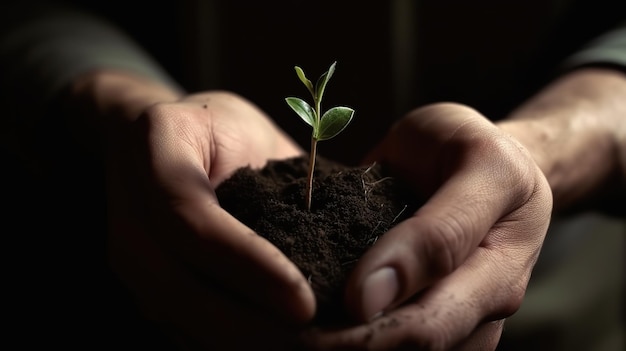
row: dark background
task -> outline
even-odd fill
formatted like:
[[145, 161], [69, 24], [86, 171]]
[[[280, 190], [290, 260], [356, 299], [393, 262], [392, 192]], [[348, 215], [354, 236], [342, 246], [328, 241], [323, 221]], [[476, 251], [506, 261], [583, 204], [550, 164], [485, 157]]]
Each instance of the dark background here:
[[[292, 66], [299, 64], [313, 81], [334, 61], [338, 61], [336, 73], [328, 85], [324, 106], [347, 105], [357, 110], [352, 124], [337, 138], [320, 144], [320, 154], [348, 163], [357, 163], [363, 153], [383, 135], [393, 121], [411, 108], [430, 102], [445, 100], [471, 104], [490, 118], [498, 119], [553, 76], [558, 62], [577, 47], [581, 39], [590, 38], [613, 25], [622, 14], [620, 0], [575, 1], [570, 20], [560, 20], [558, 2], [534, 1], [423, 1], [418, 9], [429, 14], [416, 24], [418, 40], [414, 76], [409, 77], [410, 101], [398, 103], [391, 76], [393, 69], [390, 54], [390, 12], [387, 1], [218, 1], [208, 7], [220, 11], [220, 18], [206, 11], [208, 4], [201, 1], [168, 1], [138, 2], [111, 0], [106, 2], [74, 1], [109, 18], [119, 24], [139, 42], [190, 92], [216, 88], [233, 90], [257, 103], [307, 149], [310, 130], [284, 103], [284, 97], [295, 95], [308, 99], [308, 93], [296, 76]], [[3, 166], [0, 179], [5, 207], [3, 214], [5, 315], [10, 326], [9, 337], [24, 346], [59, 345], [69, 349], [163, 348], [166, 344], [137, 316], [135, 304], [106, 265], [106, 206], [104, 200], [102, 170], [98, 162], [75, 148], [70, 137], [62, 130], [48, 130], [51, 163], [44, 174], [35, 174], [17, 155], [2, 149]], [[466, 16], [470, 7], [478, 8], [481, 18]], [[207, 16], [208, 22], [183, 20], [189, 16]], [[194, 44], [205, 42], [213, 44], [199, 48]], [[220, 30], [205, 36], [212, 27]]]

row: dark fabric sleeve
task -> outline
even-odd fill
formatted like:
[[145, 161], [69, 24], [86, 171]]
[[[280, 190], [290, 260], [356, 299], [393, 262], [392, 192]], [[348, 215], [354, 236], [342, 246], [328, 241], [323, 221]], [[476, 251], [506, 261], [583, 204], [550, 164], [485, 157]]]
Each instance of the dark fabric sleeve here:
[[49, 2], [27, 2], [28, 6], [9, 6], [10, 2], [0, 5], [0, 21], [9, 26], [0, 33], [0, 99], [5, 112], [13, 119], [8, 127], [36, 123], [38, 117], [45, 113], [46, 107], [57, 94], [77, 75], [98, 68], [106, 68], [124, 70], [160, 81], [181, 91], [177, 83], [140, 47], [121, 31], [105, 20], [94, 15], [61, 5], [55, 5]]
[[620, 68], [626, 71], [626, 20], [621, 25], [593, 40], [577, 52], [568, 58], [561, 67], [565, 70], [570, 70], [578, 67], [592, 65], [608, 65]]

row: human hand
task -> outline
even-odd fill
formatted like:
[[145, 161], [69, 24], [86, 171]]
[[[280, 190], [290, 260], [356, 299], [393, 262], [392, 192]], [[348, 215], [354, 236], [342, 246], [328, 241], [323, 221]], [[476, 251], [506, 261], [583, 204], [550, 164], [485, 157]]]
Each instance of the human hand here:
[[[242, 349], [258, 344], [274, 345], [278, 349], [288, 346], [291, 327], [298, 326], [312, 318], [315, 306], [313, 294], [306, 280], [292, 263], [277, 249], [220, 208], [214, 189], [240, 166], [260, 167], [269, 159], [280, 159], [300, 154], [301, 150], [256, 107], [239, 96], [224, 92], [208, 92], [162, 102], [152, 94], [144, 95], [151, 89], [131, 78], [115, 76], [112, 80], [117, 87], [112, 90], [109, 76], [98, 81], [94, 88], [85, 89], [89, 94], [96, 93], [95, 101], [108, 120], [104, 139], [106, 145], [109, 229], [109, 253], [114, 268], [135, 295], [144, 312], [185, 348]], [[133, 91], [119, 94], [130, 85]], [[110, 96], [115, 102], [105, 102]]]
[[311, 349], [327, 350], [350, 349], [387, 350], [410, 346], [431, 350], [494, 350], [499, 340], [504, 319], [519, 309], [532, 270], [547, 231], [552, 208], [551, 192], [545, 177], [524, 147], [474, 110], [462, 105], [444, 103], [430, 105], [413, 111], [395, 125], [381, 143], [366, 160], [382, 162], [413, 186], [416, 194], [429, 200], [413, 215], [390, 230], [362, 257], [349, 279], [346, 291], [346, 305], [361, 324], [351, 327], [333, 330], [311, 329], [302, 336]]

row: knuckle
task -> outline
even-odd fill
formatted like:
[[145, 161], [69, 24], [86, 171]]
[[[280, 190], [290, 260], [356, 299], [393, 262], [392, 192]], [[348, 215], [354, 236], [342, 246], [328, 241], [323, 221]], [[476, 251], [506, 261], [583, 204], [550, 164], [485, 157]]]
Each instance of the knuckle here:
[[512, 284], [508, 287], [508, 291], [506, 293], [506, 297], [501, 304], [500, 309], [500, 313], [498, 313], [498, 317], [503, 318], [509, 317], [519, 310], [523, 301], [526, 291], [526, 286], [521, 284]]
[[433, 324], [428, 327], [421, 328], [421, 332], [412, 333], [410, 337], [406, 341], [406, 346], [415, 349], [433, 351], [441, 351], [448, 350], [452, 342], [452, 335], [444, 325]]
[[142, 115], [154, 118], [162, 118], [167, 116], [171, 114], [174, 108], [175, 104], [168, 102], [158, 102], [148, 106], [144, 111]]
[[430, 228], [426, 229], [429, 235], [424, 246], [425, 256], [428, 260], [429, 270], [433, 276], [438, 277], [447, 275], [454, 271], [460, 263], [460, 258], [459, 254], [464, 246], [465, 240], [464, 230], [465, 226], [461, 223], [466, 221], [461, 217], [449, 217], [441, 218], [431, 221]]
[[502, 182], [502, 186], [510, 193], [514, 195], [519, 199], [526, 202], [536, 190], [537, 184], [540, 180], [540, 172], [535, 162], [529, 152], [518, 142], [508, 137], [492, 139], [490, 147], [492, 151], [492, 155], [498, 160], [502, 160], [501, 163], [503, 171], [498, 175]]

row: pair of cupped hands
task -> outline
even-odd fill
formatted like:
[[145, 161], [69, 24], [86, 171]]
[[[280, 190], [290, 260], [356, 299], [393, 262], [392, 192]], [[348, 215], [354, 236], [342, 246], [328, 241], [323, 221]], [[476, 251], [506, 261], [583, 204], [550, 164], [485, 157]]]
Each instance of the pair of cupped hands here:
[[[495, 350], [503, 329], [504, 320], [519, 308], [548, 227], [553, 202], [547, 180], [524, 147], [477, 111], [461, 104], [440, 103], [417, 108], [397, 122], [363, 162], [383, 162], [411, 185], [418, 196], [429, 199], [418, 211], [385, 234], [359, 261], [345, 288], [345, 307], [354, 318], [354, 325], [326, 329], [310, 324], [316, 308], [313, 290], [294, 264], [275, 247], [222, 209], [214, 190], [238, 168], [243, 166], [262, 167], [269, 159], [282, 159], [306, 153], [263, 112], [242, 96], [222, 91], [148, 98], [149, 88], [135, 94], [123, 89], [103, 90], [117, 102], [109, 107], [104, 97], [94, 99], [100, 114], [108, 118], [104, 134], [108, 180], [108, 201], [110, 221], [109, 251], [113, 267], [137, 297], [143, 311], [185, 349], [238, 349], [391, 350], [407, 347], [424, 349]], [[98, 93], [98, 87], [87, 90]]]

